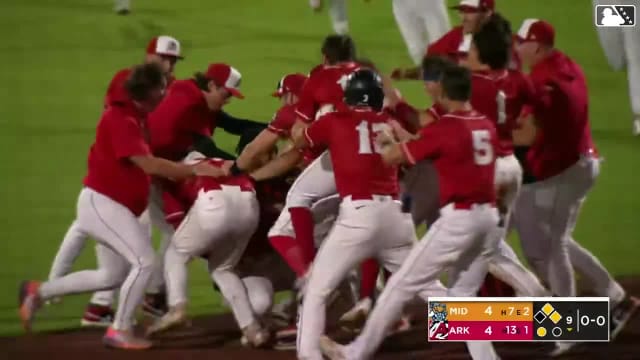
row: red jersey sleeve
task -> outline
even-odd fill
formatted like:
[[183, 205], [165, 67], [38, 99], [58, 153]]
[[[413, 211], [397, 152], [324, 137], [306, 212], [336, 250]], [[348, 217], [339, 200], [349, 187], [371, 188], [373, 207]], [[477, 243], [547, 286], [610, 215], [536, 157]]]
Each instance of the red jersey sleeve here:
[[135, 117], [127, 116], [120, 117], [113, 114], [109, 119], [108, 125], [110, 130], [111, 144], [116, 157], [120, 159], [127, 158], [133, 156], [142, 156], [151, 154], [150, 149], [144, 138], [143, 132]]
[[413, 165], [424, 159], [438, 156], [440, 151], [442, 142], [447, 137], [440, 133], [440, 128], [443, 126], [441, 122], [436, 122], [431, 126], [425, 126], [420, 132], [420, 138], [400, 145], [404, 154], [409, 163]]
[[334, 117], [329, 114], [321, 117], [304, 130], [304, 135], [307, 142], [310, 148], [315, 148], [328, 145], [330, 140], [331, 123], [333, 118]]
[[285, 137], [289, 136], [291, 128], [292, 128], [295, 122], [296, 118], [295, 108], [292, 106], [284, 106], [275, 113], [273, 118], [267, 128], [271, 132], [281, 137]]
[[463, 39], [462, 27], [459, 26], [452, 29], [435, 42], [428, 46], [426, 53], [429, 56], [436, 55], [448, 57], [454, 56], [458, 52], [458, 48]]
[[307, 80], [303, 86], [295, 111], [296, 115], [308, 122], [311, 122], [314, 118], [315, 114], [318, 109], [318, 105], [315, 100], [316, 90], [318, 86], [318, 76], [314, 76], [313, 75]]

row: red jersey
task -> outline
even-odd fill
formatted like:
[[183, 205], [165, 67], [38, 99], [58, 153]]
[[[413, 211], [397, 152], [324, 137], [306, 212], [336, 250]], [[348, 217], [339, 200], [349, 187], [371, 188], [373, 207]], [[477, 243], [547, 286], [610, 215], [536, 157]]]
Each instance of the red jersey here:
[[210, 111], [205, 100], [202, 92], [192, 79], [175, 81], [168, 89], [164, 98], [158, 106], [149, 116], [149, 128], [151, 136], [151, 147], [154, 154], [170, 160], [179, 161], [187, 154], [194, 141], [194, 134], [198, 134], [211, 137], [215, 128], [215, 112]]
[[530, 76], [536, 88], [550, 88], [547, 94], [548, 104], [534, 108], [534, 116], [538, 125], [537, 135], [528, 154], [528, 160], [533, 176], [540, 181], [560, 173], [578, 161], [581, 155], [595, 155], [596, 151], [590, 130], [588, 108], [589, 103], [586, 79], [580, 66], [567, 56], [558, 50], [554, 51], [549, 57], [532, 67]]
[[389, 117], [383, 113], [377, 113], [369, 109], [361, 109], [357, 108], [329, 113], [321, 117], [307, 128], [304, 134], [310, 146], [328, 146], [332, 161], [337, 190], [341, 197], [352, 196], [353, 199], [364, 199], [371, 198], [371, 195], [387, 195], [398, 196], [398, 167], [386, 165], [380, 156], [380, 152], [374, 140], [378, 132], [390, 129]]
[[513, 154], [513, 131], [518, 125], [517, 121], [525, 106], [534, 103], [535, 93], [532, 83], [524, 74], [515, 70], [495, 70], [490, 71], [472, 71], [472, 90], [471, 103], [474, 109], [493, 121], [496, 126], [499, 143], [497, 157], [507, 156]]
[[282, 106], [275, 114], [273, 118], [266, 129], [282, 138], [289, 138], [291, 129], [295, 123], [297, 117], [295, 112], [296, 106], [295, 104]]
[[495, 159], [495, 153], [497, 149], [497, 137], [494, 125], [488, 118], [476, 111], [459, 111], [444, 115], [440, 120], [422, 129], [420, 138], [403, 144], [402, 148], [409, 163], [414, 164], [424, 159], [431, 159], [438, 173], [440, 192], [440, 202], [441, 208], [451, 203], [466, 206], [478, 203], [494, 203], [496, 199], [494, 185]]
[[[428, 46], [426, 53], [427, 56], [433, 56], [433, 55], [446, 57], [456, 62], [466, 58], [472, 39], [473, 34], [464, 34], [462, 26], [456, 26], [436, 41]], [[516, 42], [514, 38], [511, 56], [511, 61], [509, 65], [510, 69], [521, 69], [521, 63], [515, 47]]]
[[359, 68], [359, 64], [352, 62], [347, 62], [334, 65], [322, 65], [318, 66], [312, 70], [308, 79], [305, 83], [301, 91], [300, 97], [296, 107], [296, 114], [309, 123], [328, 111], [332, 111], [338, 109], [343, 102], [344, 88], [346, 85], [347, 76]]
[[[120, 97], [125, 93], [124, 84], [128, 78], [132, 70], [131, 68], [126, 68], [117, 72], [113, 77], [109, 85], [105, 97], [104, 104], [105, 108], [111, 101], [115, 97]], [[171, 73], [167, 80], [167, 87], [175, 81], [175, 77]]]
[[128, 208], [135, 216], [139, 216], [147, 207], [150, 187], [150, 178], [144, 171], [128, 159], [133, 156], [142, 156], [151, 154], [147, 141], [148, 133], [146, 128], [147, 114], [139, 110], [132, 101], [125, 98], [116, 97], [111, 99], [97, 126], [95, 140], [90, 149], [88, 160], [88, 171], [84, 181], [84, 185], [106, 196]]

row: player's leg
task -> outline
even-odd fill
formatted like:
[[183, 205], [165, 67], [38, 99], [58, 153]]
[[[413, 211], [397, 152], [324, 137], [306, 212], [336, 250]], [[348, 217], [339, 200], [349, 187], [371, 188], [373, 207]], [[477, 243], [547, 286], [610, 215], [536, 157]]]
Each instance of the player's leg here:
[[335, 181], [329, 152], [326, 151], [312, 162], [298, 177], [291, 187], [287, 195], [286, 206], [291, 216], [291, 224], [295, 232], [296, 241], [300, 244], [304, 253], [305, 259], [313, 259], [315, 254], [314, 239], [314, 223], [312, 214], [310, 210], [314, 202], [336, 193]]
[[[622, 29], [618, 27], [598, 27], [596, 28], [600, 44], [608, 61], [608, 62], [613, 69], [617, 71], [622, 70], [626, 64], [625, 52], [624, 37]], [[617, 5], [621, 0], [593, 0], [593, 6], [600, 5]]]
[[623, 301], [626, 295], [625, 291], [619, 283], [613, 279], [611, 275], [597, 258], [588, 250], [583, 247], [571, 237], [569, 244], [569, 253], [572, 264], [575, 270], [591, 284], [593, 290], [597, 296], [605, 296], [610, 298], [611, 304], [611, 308], [615, 307]]
[[329, 13], [333, 28], [336, 34], [344, 35], [349, 33], [349, 26], [347, 10], [347, 0], [330, 0]]
[[[115, 314], [112, 304], [113, 305], [116, 293], [116, 289], [110, 289], [94, 292], [85, 310], [81, 323], [82, 327], [107, 327], [112, 324]], [[127, 274], [129, 269], [129, 264], [121, 257], [112, 257], [104, 255], [105, 251], [99, 244], [96, 248], [96, 255], [97, 263], [99, 268], [112, 268], [123, 274]], [[122, 279], [124, 280], [124, 275]]]
[[[297, 349], [299, 359], [322, 359], [320, 348], [320, 338], [325, 328], [327, 299], [349, 272], [363, 260], [375, 252], [374, 245], [371, 240], [380, 228], [377, 222], [383, 217], [379, 207], [372, 201], [352, 201], [345, 199], [340, 207], [340, 216], [329, 235], [322, 245], [311, 268], [307, 288], [298, 322]], [[363, 205], [357, 211], [354, 204]]]
[[409, 169], [404, 175], [401, 184], [404, 195], [411, 197], [411, 202], [410, 211], [414, 222], [416, 226], [426, 223], [429, 227], [439, 216], [439, 194], [438, 175], [432, 163], [428, 161], [422, 161]]
[[425, 53], [428, 43], [428, 41], [418, 14], [416, 12], [415, 6], [416, 0], [393, 0], [392, 4], [394, 16], [399, 29], [405, 41], [410, 56], [416, 66], [420, 64]]
[[428, 36], [427, 39], [427, 44], [432, 43], [440, 38], [450, 30], [451, 26], [445, 0], [436, 0], [434, 1], [416, 1], [416, 10], [420, 15], [421, 20]]
[[54, 279], [65, 275], [71, 270], [76, 259], [84, 248], [88, 236], [79, 225], [77, 220], [75, 218], [67, 231], [53, 261], [49, 274], [49, 279]]
[[544, 225], [544, 219], [540, 218], [540, 211], [537, 210], [536, 193], [536, 189], [540, 184], [528, 184], [523, 186], [521, 192], [516, 200], [515, 207], [511, 221], [517, 231], [524, 256], [536, 275], [547, 284], [549, 283], [547, 269], [548, 259], [549, 239], [541, 236]]
[[640, 27], [636, 25], [637, 26], [623, 28], [622, 30], [624, 38], [624, 46], [626, 55], [627, 69], [627, 73], [629, 85], [629, 91], [632, 111], [634, 115], [634, 135], [640, 135]]

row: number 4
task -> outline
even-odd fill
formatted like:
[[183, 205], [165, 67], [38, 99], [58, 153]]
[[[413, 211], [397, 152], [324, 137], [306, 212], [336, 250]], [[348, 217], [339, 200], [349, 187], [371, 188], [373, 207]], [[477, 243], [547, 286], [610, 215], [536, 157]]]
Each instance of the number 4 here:
[[493, 161], [494, 155], [492, 145], [490, 142], [491, 138], [491, 133], [487, 130], [472, 130], [472, 136], [474, 155], [474, 160], [476, 164], [481, 166], [488, 165]]
[[488, 335], [492, 335], [492, 330], [491, 326], [489, 326], [485, 329], [484, 333]]
[[489, 306], [485, 309], [484, 313], [490, 316], [492, 315], [492, 308], [493, 307]]

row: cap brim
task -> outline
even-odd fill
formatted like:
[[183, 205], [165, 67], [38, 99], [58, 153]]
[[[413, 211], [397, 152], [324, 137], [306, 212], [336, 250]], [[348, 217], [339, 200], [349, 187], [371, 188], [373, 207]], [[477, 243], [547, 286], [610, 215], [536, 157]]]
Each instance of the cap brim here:
[[231, 95], [240, 99], [244, 99], [244, 95], [237, 89], [233, 88], [225, 88]]
[[180, 60], [184, 60], [184, 57], [182, 56], [173, 54], [165, 53], [156, 52], [155, 54], [163, 56], [166, 56], [173, 57]]

